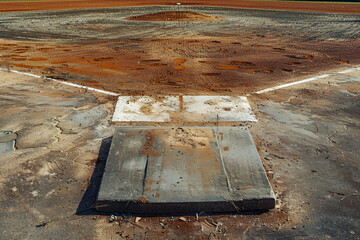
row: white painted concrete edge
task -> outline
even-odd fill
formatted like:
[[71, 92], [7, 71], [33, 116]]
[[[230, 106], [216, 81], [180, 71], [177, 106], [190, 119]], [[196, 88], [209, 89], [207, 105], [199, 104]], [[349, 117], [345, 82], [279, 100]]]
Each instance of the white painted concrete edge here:
[[86, 89], [92, 91], [98, 92], [100, 93], [109, 95], [114, 96], [120, 96], [120, 94], [115, 93], [107, 91], [94, 88], [81, 85], [68, 82], [66, 82], [50, 78], [37, 75], [29, 73], [23, 72], [22, 72], [15, 70], [0, 68], [0, 70], [10, 72], [19, 74], [29, 76], [36, 78], [49, 80], [62, 84], [78, 88]]
[[260, 90], [254, 93], [259, 94], [260, 94], [272, 91], [283, 88], [287, 87], [304, 83], [316, 80], [321, 79], [340, 74], [344, 74], [360, 70], [360, 67], [356, 67], [358, 68], [354, 68], [341, 71], [334, 73], [321, 75], [306, 79], [290, 83], [277, 86], [261, 90]]

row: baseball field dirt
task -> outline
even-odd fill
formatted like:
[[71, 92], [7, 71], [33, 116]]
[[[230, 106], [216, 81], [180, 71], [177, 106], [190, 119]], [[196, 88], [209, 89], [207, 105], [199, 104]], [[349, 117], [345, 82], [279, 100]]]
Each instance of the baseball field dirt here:
[[[0, 156], [0, 239], [360, 239], [360, 173], [360, 139], [360, 3], [334, 3], [271, 1], [223, 1], [185, 0], [180, 2], [155, 0], [143, 1], [53, 1], [0, 1], [0, 132], [11, 132], [14, 136], [15, 146]], [[108, 214], [95, 211], [95, 204], [115, 128], [121, 126], [182, 127], [246, 126], [251, 134], [268, 178], [276, 197], [276, 206], [273, 210], [244, 212], [234, 207], [234, 213], [224, 215], [201, 212], [188, 215], [157, 215], [153, 216], [125, 213]], [[213, 96], [244, 97], [251, 107], [252, 115], [258, 121], [197, 123], [185, 122], [179, 113], [173, 122], [113, 122], [118, 96], [135, 99], [174, 97], [180, 101], [186, 96]], [[148, 104], [143, 104], [137, 114], [148, 116], [159, 111]], [[273, 88], [285, 84], [278, 89]]]

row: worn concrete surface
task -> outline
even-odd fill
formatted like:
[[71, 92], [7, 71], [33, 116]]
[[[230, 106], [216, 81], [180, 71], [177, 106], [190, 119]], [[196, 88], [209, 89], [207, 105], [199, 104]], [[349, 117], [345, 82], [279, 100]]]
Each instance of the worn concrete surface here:
[[[99, 95], [99, 96], [72, 88], [33, 78], [1, 71], [0, 76], [0, 130], [10, 130], [18, 135], [16, 143], [16, 151], [10, 152], [0, 156], [0, 225], [1, 239], [74, 239], [74, 236], [90, 237], [93, 235], [88, 232], [85, 224], [80, 230], [74, 215], [84, 191], [87, 187], [103, 139], [112, 135], [111, 127], [107, 126], [111, 116], [110, 111], [113, 106], [110, 98]], [[35, 227], [53, 223], [54, 227], [51, 231]]]
[[217, 213], [233, 213], [238, 211], [265, 210], [275, 207], [275, 197], [268, 180], [250, 133], [246, 127], [224, 128], [170, 128], [156, 129], [119, 127], [115, 131], [96, 204], [99, 211], [139, 214], [178, 214], [206, 212]]
[[[124, 239], [229, 239], [359, 239], [360, 215], [359, 135], [360, 73], [357, 71], [259, 95], [250, 96], [249, 100], [259, 122], [248, 125], [277, 199], [276, 209], [260, 213], [209, 216], [202, 212], [196, 222], [196, 216], [175, 217], [165, 216], [136, 219], [130, 215], [119, 216], [115, 222], [109, 223], [109, 216], [103, 216], [94, 211], [95, 199], [114, 129], [109, 124], [116, 99], [110, 98], [36, 79], [3, 72], [0, 78], [1, 129], [16, 132], [21, 140], [15, 151], [0, 156], [0, 230], [2, 239]], [[43, 135], [38, 133], [44, 130], [54, 133]]]
[[119, 96], [113, 115], [112, 121], [117, 122], [133, 122], [166, 122], [170, 125], [177, 126], [181, 125], [186, 126], [186, 124], [192, 123], [203, 124], [207, 122], [238, 122], [257, 121], [246, 97], [242, 96], [181, 96]]

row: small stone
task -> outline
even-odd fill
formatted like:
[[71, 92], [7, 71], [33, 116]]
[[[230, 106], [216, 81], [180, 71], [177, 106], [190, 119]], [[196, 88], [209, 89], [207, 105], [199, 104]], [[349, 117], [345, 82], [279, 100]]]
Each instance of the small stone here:
[[32, 197], [37, 197], [38, 195], [38, 191], [34, 190], [36, 191], [32, 191], [31, 194], [34, 196]]
[[180, 217], [179, 220], [186, 222], [188, 220], [184, 217]]
[[135, 219], [135, 223], [138, 223], [141, 219], [141, 217], [136, 217]]
[[296, 226], [293, 226], [292, 229], [296, 229]]
[[350, 232], [350, 234], [355, 235], [355, 233], [352, 229]]
[[110, 223], [115, 221], [117, 218], [115, 215], [111, 215], [109, 219], [109, 221]]

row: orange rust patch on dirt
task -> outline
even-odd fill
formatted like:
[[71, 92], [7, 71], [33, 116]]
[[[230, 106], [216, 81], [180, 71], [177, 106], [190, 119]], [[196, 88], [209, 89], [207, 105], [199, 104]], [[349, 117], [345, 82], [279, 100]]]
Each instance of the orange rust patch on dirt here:
[[45, 61], [49, 59], [44, 58], [30, 58], [27, 60], [32, 61]]
[[187, 61], [183, 58], [177, 58], [179, 59], [174, 59], [173, 62], [176, 63], [181, 64], [186, 62]]
[[202, 89], [210, 92], [214, 92], [214, 90], [206, 87], [202, 87]]
[[92, 80], [84, 80], [81, 82], [90, 83], [98, 83], [98, 81]]
[[9, 55], [3, 55], [1, 56], [0, 54], [0, 58], [11, 58], [21, 56], [18, 54], [13, 54]]
[[11, 64], [14, 66], [22, 68], [33, 68], [34, 66], [27, 65], [21, 64]]
[[274, 73], [274, 70], [270, 69], [265, 69], [264, 72], [267, 73]]
[[190, 11], [162, 11], [164, 12], [160, 12], [143, 15], [130, 17], [126, 18], [127, 20], [140, 21], [173, 21], [192, 22], [200, 22], [215, 21], [219, 21], [226, 20], [223, 18], [209, 15]]
[[126, 71], [126, 67], [125, 66], [113, 65], [101, 65], [99, 66], [103, 69], [107, 69], [117, 71]]
[[176, 65], [174, 68], [174, 69], [179, 70], [183, 70], [186, 68], [184, 66], [180, 65]]
[[258, 71], [255, 69], [246, 69], [245, 71], [250, 73], [254, 73]]
[[223, 70], [239, 70], [239, 67], [238, 66], [226, 65], [220, 65], [215, 67], [218, 69]]

